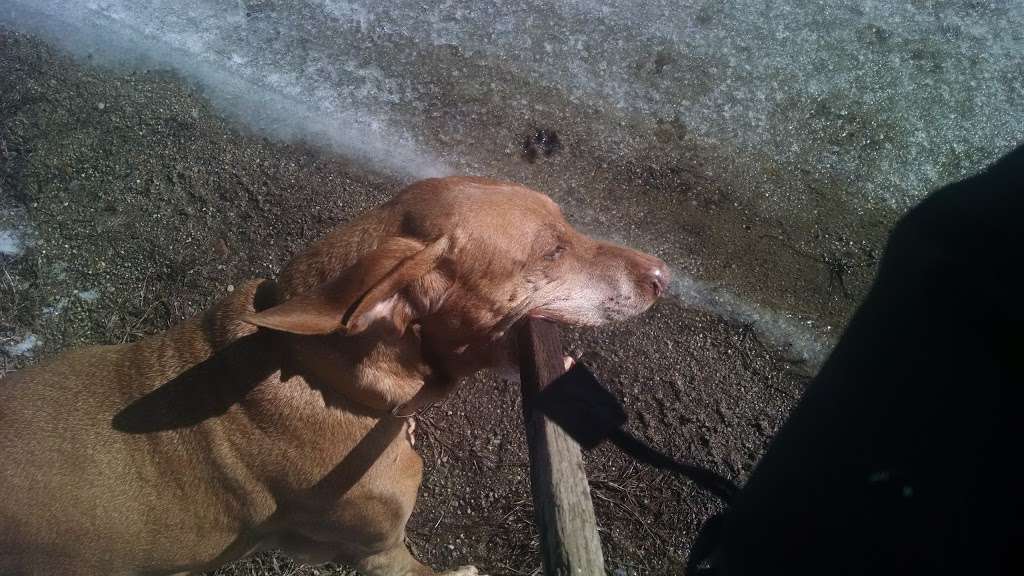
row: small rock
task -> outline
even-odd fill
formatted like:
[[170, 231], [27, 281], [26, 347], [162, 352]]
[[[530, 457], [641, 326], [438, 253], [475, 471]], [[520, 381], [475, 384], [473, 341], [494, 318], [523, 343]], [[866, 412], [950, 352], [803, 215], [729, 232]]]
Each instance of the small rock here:
[[218, 257], [223, 258], [228, 256], [230, 252], [228, 247], [226, 243], [223, 239], [217, 239], [213, 247], [215, 253]]
[[227, 292], [231, 293], [232, 292], [233, 292], [235, 288], [232, 284], [228, 284], [230, 285], [227, 285]]
[[98, 110], [102, 111], [103, 110], [105, 109], [105, 103], [103, 102], [98, 102], [96, 106]]

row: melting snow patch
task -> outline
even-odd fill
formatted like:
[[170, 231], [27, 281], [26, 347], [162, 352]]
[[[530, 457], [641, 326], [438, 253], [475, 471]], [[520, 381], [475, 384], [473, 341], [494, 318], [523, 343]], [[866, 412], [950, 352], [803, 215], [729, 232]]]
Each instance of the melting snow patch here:
[[[449, 72], [458, 76], [472, 69], [421, 58], [432, 51], [454, 49], [471, 63], [495, 67], [514, 80], [563, 91], [571, 102], [684, 124], [692, 134], [771, 163], [772, 172], [788, 165], [837, 183], [850, 197], [906, 205], [940, 184], [974, 172], [1024, 140], [1024, 78], [1020, 65], [1024, 2], [1003, 0], [984, 2], [799, 2], [660, 0], [455, 3], [414, 0], [300, 0], [296, 2], [115, 0], [4, 0], [0, 21], [50, 38], [75, 53], [133, 65], [157, 64], [173, 68], [205, 88], [213, 101], [250, 124], [279, 137], [303, 137], [401, 174], [420, 177], [445, 170], [414, 138], [436, 134], [432, 101], [461, 110], [460, 103], [445, 103]], [[797, 184], [785, 192], [798, 207], [808, 191]], [[465, 117], [453, 126], [456, 133], [473, 134], [474, 121]], [[758, 186], [766, 177], [753, 161], [748, 175]], [[527, 98], [528, 92], [504, 88], [502, 98]]]
[[22, 208], [6, 205], [0, 200], [0, 258], [13, 260], [23, 255], [26, 249], [34, 243], [34, 232], [28, 223], [28, 216]]
[[35, 334], [27, 334], [21, 341], [3, 347], [4, 352], [10, 356], [32, 356], [32, 351], [41, 341]]
[[725, 290], [710, 286], [691, 277], [674, 272], [675, 278], [672, 283], [671, 292], [686, 303], [717, 315], [731, 321], [750, 325], [767, 343], [784, 351], [792, 357], [806, 362], [815, 369], [821, 366], [831, 349], [830, 345], [811, 321], [802, 321], [790, 315], [766, 309], [742, 300], [735, 295]]
[[449, 172], [438, 158], [422, 149], [412, 134], [400, 128], [391, 101], [392, 85], [401, 81], [383, 77], [329, 49], [336, 37], [309, 39], [296, 19], [304, 13], [283, 8], [279, 11], [252, 10], [248, 18], [242, 2], [237, 10], [225, 9], [224, 3], [196, 0], [175, 3], [111, 0], [100, 3], [57, 0], [10, 0], [0, 14], [0, 22], [40, 35], [81, 56], [116, 65], [171, 68], [197, 83], [224, 114], [263, 133], [284, 140], [301, 140], [326, 147], [376, 170], [408, 178], [434, 177]]
[[15, 258], [21, 255], [23, 251], [23, 244], [17, 232], [13, 230], [0, 230], [0, 255], [11, 258]]
[[78, 291], [76, 293], [77, 297], [82, 300], [86, 302], [93, 302], [99, 298], [99, 294], [97, 290], [91, 289], [92, 290]]
[[51, 317], [59, 315], [66, 307], [69, 301], [65, 298], [61, 298], [51, 306], [44, 307], [41, 312], [46, 316]]

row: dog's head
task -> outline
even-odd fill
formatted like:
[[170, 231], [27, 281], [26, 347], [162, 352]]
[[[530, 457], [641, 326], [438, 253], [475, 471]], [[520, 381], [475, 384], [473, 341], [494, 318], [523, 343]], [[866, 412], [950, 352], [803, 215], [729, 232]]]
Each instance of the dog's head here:
[[375, 341], [418, 339], [429, 344], [434, 356], [445, 361], [447, 370], [458, 376], [508, 359], [504, 336], [522, 317], [537, 316], [570, 325], [596, 325], [633, 316], [646, 310], [666, 290], [670, 272], [661, 260], [637, 251], [591, 239], [570, 227], [556, 204], [545, 195], [515, 184], [475, 178], [428, 179], [410, 186], [390, 202], [335, 231], [295, 258], [284, 271], [279, 284], [285, 302], [248, 318], [254, 324], [295, 334], [373, 337]]

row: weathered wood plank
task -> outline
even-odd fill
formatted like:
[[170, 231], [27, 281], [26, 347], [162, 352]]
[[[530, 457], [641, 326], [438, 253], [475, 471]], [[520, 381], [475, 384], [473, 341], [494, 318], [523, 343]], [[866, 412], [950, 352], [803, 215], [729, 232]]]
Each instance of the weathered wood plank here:
[[520, 362], [524, 412], [531, 465], [531, 483], [537, 524], [543, 551], [546, 576], [603, 576], [605, 571], [594, 511], [579, 445], [559, 427], [538, 411], [530, 410], [531, 398], [564, 372], [563, 356], [557, 325], [546, 321], [528, 318], [519, 335]]

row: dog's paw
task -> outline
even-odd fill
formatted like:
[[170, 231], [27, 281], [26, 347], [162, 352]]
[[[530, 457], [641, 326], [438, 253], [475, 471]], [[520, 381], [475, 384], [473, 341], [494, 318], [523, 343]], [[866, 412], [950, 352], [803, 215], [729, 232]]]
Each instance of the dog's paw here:
[[462, 566], [452, 570], [441, 573], [440, 576], [487, 576], [479, 573], [476, 567], [472, 566]]

